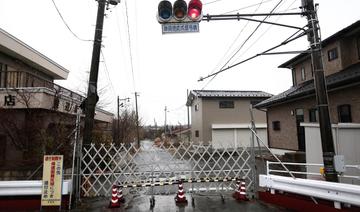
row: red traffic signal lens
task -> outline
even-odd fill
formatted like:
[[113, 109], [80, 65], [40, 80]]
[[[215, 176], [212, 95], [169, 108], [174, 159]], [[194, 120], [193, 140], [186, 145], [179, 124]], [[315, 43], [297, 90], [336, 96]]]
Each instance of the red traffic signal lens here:
[[169, 21], [171, 19], [172, 15], [172, 6], [171, 2], [167, 1], [168, 0], [164, 0], [160, 2], [158, 6], [158, 16], [161, 21]]
[[191, 0], [189, 3], [188, 13], [188, 17], [192, 20], [194, 21], [198, 21], [201, 17], [202, 11], [202, 2], [199, 0]]
[[183, 20], [186, 16], [187, 12], [187, 5], [185, 1], [183, 0], [177, 0], [176, 2], [175, 0], [173, 11], [175, 19], [179, 20]]

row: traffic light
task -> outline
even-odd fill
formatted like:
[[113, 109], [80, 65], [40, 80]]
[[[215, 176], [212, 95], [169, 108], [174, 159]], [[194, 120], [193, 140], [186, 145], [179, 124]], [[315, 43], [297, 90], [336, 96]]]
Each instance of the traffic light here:
[[159, 22], [168, 22], [172, 17], [172, 6], [171, 2], [167, 1], [168, 0], [164, 0], [160, 2], [158, 6], [158, 18]]
[[159, 3], [158, 8], [158, 13], [157, 15], [159, 23], [163, 24], [166, 23], [178, 23], [193, 22], [197, 22], [201, 21], [202, 17], [202, 4], [200, 0], [190, 0], [189, 4], [188, 6], [185, 0], [177, 0], [175, 1], [173, 7], [170, 1], [166, 0], [163, 0]]
[[186, 18], [187, 12], [187, 5], [185, 1], [183, 0], [176, 0], [174, 4], [173, 12], [174, 16], [175, 19], [179, 21], [184, 20]]

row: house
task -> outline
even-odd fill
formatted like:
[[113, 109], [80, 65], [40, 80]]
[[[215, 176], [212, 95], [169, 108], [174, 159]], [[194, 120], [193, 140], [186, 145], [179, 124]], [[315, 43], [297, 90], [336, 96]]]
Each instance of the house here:
[[[319, 139], [315, 143], [315, 138], [319, 137], [318, 114], [316, 107], [316, 102], [312, 67], [310, 53], [303, 53], [278, 66], [281, 68], [286, 68], [292, 70], [292, 76], [293, 86], [289, 89], [281, 93], [263, 101], [255, 106], [258, 108], [267, 110], [268, 138], [270, 148], [306, 152], [307, 162], [309, 162], [307, 150], [312, 151], [315, 144], [320, 148], [321, 145]], [[356, 123], [360, 123], [360, 20], [341, 30], [322, 41], [322, 58], [328, 93], [330, 117], [333, 127], [344, 126], [344, 123], [351, 123], [351, 128], [355, 128]], [[309, 133], [315, 126], [317, 134], [312, 136]], [[335, 144], [335, 149], [339, 150], [339, 146]], [[339, 137], [334, 134], [334, 141]], [[321, 159], [321, 152], [316, 152], [319, 156]]]
[[[53, 80], [63, 80], [67, 78], [69, 71], [63, 67], [0, 28], [0, 170], [11, 170], [32, 169], [42, 161], [42, 155], [54, 152], [58, 154], [71, 154], [72, 151], [70, 138], [75, 126], [75, 121], [79, 106], [85, 98], [79, 94], [55, 84]], [[95, 124], [99, 131], [106, 131], [111, 129], [113, 114], [98, 108], [96, 109]], [[66, 157], [66, 162], [70, 161], [72, 157]], [[61, 148], [57, 149], [60, 144]]]
[[[191, 135], [192, 141], [197, 142], [201, 141], [207, 143], [212, 143], [213, 147], [218, 148], [223, 146], [232, 147], [249, 146], [251, 134], [249, 128], [251, 121], [250, 109], [252, 105], [254, 105], [272, 96], [271, 94], [260, 91], [239, 91], [217, 90], [193, 90], [189, 93], [186, 105], [191, 107]], [[266, 130], [266, 113], [263, 111], [255, 109], [253, 112], [254, 119], [259, 135], [265, 142], [267, 141]]]

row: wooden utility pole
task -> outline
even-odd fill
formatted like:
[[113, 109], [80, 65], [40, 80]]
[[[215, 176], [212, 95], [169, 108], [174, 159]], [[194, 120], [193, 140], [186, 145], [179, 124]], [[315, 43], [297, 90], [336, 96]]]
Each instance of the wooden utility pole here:
[[314, 6], [313, 0], [302, 0], [302, 8], [307, 16], [309, 29], [308, 34], [308, 39], [310, 43], [311, 53], [311, 58], [313, 67], [314, 77], [314, 82], [317, 105], [317, 107], [319, 114], [319, 120], [321, 139], [325, 172], [325, 177], [326, 181], [338, 182], [338, 178], [334, 166], [334, 159], [335, 153], [332, 132], [328, 103], [327, 89], [323, 67], [322, 59], [321, 54], [321, 40], [319, 31], [320, 31], [319, 23], [316, 10]]
[[83, 110], [85, 110], [85, 123], [84, 128], [83, 145], [91, 145], [91, 136], [93, 128], [94, 122], [95, 107], [97, 102], [99, 98], [97, 94], [97, 85], [98, 77], [99, 61], [101, 49], [102, 36], [105, 8], [106, 0], [98, 0], [98, 4], [97, 19], [96, 23], [94, 40], [93, 45], [92, 59], [91, 64], [88, 89], [87, 93], [87, 97], [83, 103]]

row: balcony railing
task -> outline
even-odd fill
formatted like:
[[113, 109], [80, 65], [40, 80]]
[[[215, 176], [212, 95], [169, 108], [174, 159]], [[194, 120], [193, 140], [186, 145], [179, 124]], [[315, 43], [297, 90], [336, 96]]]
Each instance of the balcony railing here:
[[18, 71], [1, 71], [0, 74], [0, 88], [7, 88], [11, 89], [16, 88], [24, 88], [43, 87], [47, 88], [58, 94], [69, 97], [75, 100], [82, 101], [83, 101], [85, 97], [68, 89], [67, 89], [56, 84], [51, 81], [49, 81], [33, 74], [28, 72]]

